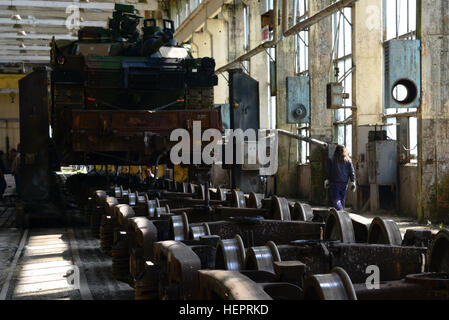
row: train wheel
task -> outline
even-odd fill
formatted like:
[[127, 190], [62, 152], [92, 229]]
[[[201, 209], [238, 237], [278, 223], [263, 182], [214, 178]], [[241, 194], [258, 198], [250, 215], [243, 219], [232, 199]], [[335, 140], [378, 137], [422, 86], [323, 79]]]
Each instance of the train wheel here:
[[245, 250], [242, 239], [238, 234], [232, 239], [225, 239], [219, 240], [217, 246], [215, 262], [215, 268], [225, 270], [232, 270], [237, 271], [242, 269], [246, 258]]
[[314, 275], [307, 279], [304, 286], [304, 294], [303, 296], [304, 300], [357, 300], [356, 294], [351, 279], [345, 270], [339, 267], [335, 267], [329, 274], [320, 274]]
[[330, 209], [326, 220], [324, 234], [324, 240], [336, 240], [340, 241], [344, 243], [355, 243], [355, 235], [353, 226], [352, 221], [348, 213], [344, 211], [338, 211], [334, 209]]
[[398, 226], [393, 220], [376, 217], [371, 223], [368, 233], [368, 243], [375, 244], [384, 244], [400, 246], [402, 243], [402, 238], [401, 233]]

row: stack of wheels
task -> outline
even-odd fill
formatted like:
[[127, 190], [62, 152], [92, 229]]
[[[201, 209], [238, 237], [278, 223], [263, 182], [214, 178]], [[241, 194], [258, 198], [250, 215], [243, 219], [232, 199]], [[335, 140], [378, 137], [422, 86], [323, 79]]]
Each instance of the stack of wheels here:
[[100, 243], [102, 252], [110, 256], [112, 255], [112, 248], [114, 240], [114, 229], [116, 226], [116, 217], [114, 214], [114, 209], [117, 204], [118, 206], [118, 200], [114, 197], [107, 197], [106, 199], [104, 213], [106, 214], [101, 217], [100, 236]]
[[103, 190], [96, 190], [95, 193], [94, 199], [95, 203], [90, 218], [90, 223], [91, 233], [94, 238], [99, 238], [100, 236], [100, 232], [101, 218], [104, 213], [106, 197], [107, 197], [106, 192]]
[[134, 284], [135, 296], [135, 300], [158, 300], [158, 277], [151, 271], [150, 266], [147, 265], [145, 271], [140, 274], [135, 280]]
[[128, 240], [125, 232], [119, 231], [114, 233], [114, 244], [112, 248], [112, 274], [115, 279], [121, 281], [128, 283], [132, 285], [131, 278], [129, 272], [129, 261], [130, 257], [129, 252]]
[[134, 283], [130, 273], [130, 253], [129, 236], [127, 232], [127, 220], [135, 216], [134, 210], [129, 205], [123, 204], [119, 204], [114, 207], [114, 215], [117, 220], [115, 229], [114, 230], [114, 244], [112, 250], [112, 272], [115, 279], [128, 283], [133, 287]]
[[114, 234], [114, 225], [113, 220], [114, 218], [110, 216], [103, 215], [101, 219], [100, 234], [100, 243], [101, 251], [106, 254], [110, 256], [112, 255], [113, 240]]

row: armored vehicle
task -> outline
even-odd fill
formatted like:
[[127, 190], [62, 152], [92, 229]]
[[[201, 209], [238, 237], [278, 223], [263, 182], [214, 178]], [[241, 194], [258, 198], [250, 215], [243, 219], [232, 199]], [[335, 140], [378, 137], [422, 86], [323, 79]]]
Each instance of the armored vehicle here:
[[[168, 138], [171, 131], [178, 128], [190, 128], [194, 120], [200, 120], [203, 129], [214, 128], [221, 129], [220, 111], [213, 109], [213, 87], [218, 84], [215, 72], [215, 61], [211, 58], [194, 59], [188, 47], [177, 45], [174, 36], [174, 23], [170, 20], [163, 20], [163, 26], [157, 26], [155, 19], [143, 19], [136, 15], [133, 5], [115, 4], [115, 10], [107, 28], [93, 27], [86, 27], [79, 29], [77, 41], [52, 41], [51, 58], [51, 100], [50, 119], [52, 130], [52, 136], [61, 165], [76, 164], [148, 164], [167, 151], [170, 145]], [[142, 21], [141, 33], [137, 28]]]

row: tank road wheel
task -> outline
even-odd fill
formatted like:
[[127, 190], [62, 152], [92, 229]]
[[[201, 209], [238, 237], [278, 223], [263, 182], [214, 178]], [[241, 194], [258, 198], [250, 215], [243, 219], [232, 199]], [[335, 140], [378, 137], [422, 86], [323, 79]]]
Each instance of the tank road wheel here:
[[282, 197], [273, 196], [272, 198], [272, 202], [274, 206], [273, 218], [274, 220], [287, 221], [291, 221], [290, 211], [289, 204], [287, 199]]
[[372, 221], [368, 233], [368, 243], [375, 244], [383, 244], [401, 246], [402, 242], [402, 238], [401, 233], [398, 226], [393, 220], [376, 217]]
[[237, 271], [242, 269], [246, 258], [244, 245], [242, 239], [238, 234], [232, 239], [223, 239], [218, 241], [215, 260], [215, 268], [225, 270], [232, 270]]
[[231, 191], [232, 197], [231, 207], [242, 208], [246, 208], [246, 200], [243, 192], [242, 191], [233, 190]]
[[274, 262], [281, 261], [281, 258], [278, 249], [276, 245], [273, 241], [268, 241], [266, 246], [254, 247], [249, 248], [246, 253], [245, 270], [251, 270], [266, 271], [275, 274], [274, 267]]
[[439, 231], [435, 238], [432, 242], [429, 249], [430, 254], [429, 255], [429, 271], [432, 272], [445, 273], [449, 273], [449, 229], [443, 229]]
[[297, 202], [295, 202], [291, 216], [292, 220], [295, 221], [312, 221], [314, 216], [313, 213], [312, 207], [308, 204]]
[[264, 197], [264, 195], [263, 194], [251, 192], [249, 195], [247, 208], [262, 208], [262, 200]]
[[307, 279], [304, 286], [304, 300], [357, 300], [356, 294], [353, 285], [349, 276], [345, 270], [339, 267], [335, 267], [329, 274], [320, 274], [314, 275]]
[[329, 210], [329, 213], [326, 219], [324, 233], [324, 240], [338, 240], [344, 243], [355, 243], [355, 236], [352, 221], [348, 213], [344, 211], [338, 211], [333, 208]]
[[239, 272], [235, 271], [213, 270], [200, 270], [199, 272], [200, 299], [203, 300], [273, 300], [263, 289], [263, 287], [258, 284]]
[[182, 212], [182, 214], [173, 216], [170, 217], [171, 229], [173, 233], [173, 240], [179, 241], [182, 240], [188, 240], [189, 234], [189, 227], [188, 218], [185, 212]]

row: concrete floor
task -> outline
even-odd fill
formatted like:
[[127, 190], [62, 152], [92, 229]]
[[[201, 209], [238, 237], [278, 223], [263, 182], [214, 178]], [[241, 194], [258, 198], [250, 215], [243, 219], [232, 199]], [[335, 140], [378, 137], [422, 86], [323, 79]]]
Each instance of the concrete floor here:
[[[10, 175], [6, 177], [8, 186], [3, 201], [0, 201], [0, 300], [19, 300], [30, 299], [37, 300], [41, 299], [64, 300], [95, 299], [93, 300], [112, 299], [129, 300], [134, 299], [134, 290], [127, 284], [115, 280], [112, 276], [111, 267], [112, 263], [111, 258], [101, 253], [99, 240], [92, 237], [87, 227], [59, 228], [42, 228], [22, 230], [15, 228], [14, 217], [15, 208], [9, 198], [14, 193], [14, 179]], [[75, 210], [70, 213], [75, 216], [80, 216], [79, 212]], [[73, 276], [65, 277], [73, 271]]]

